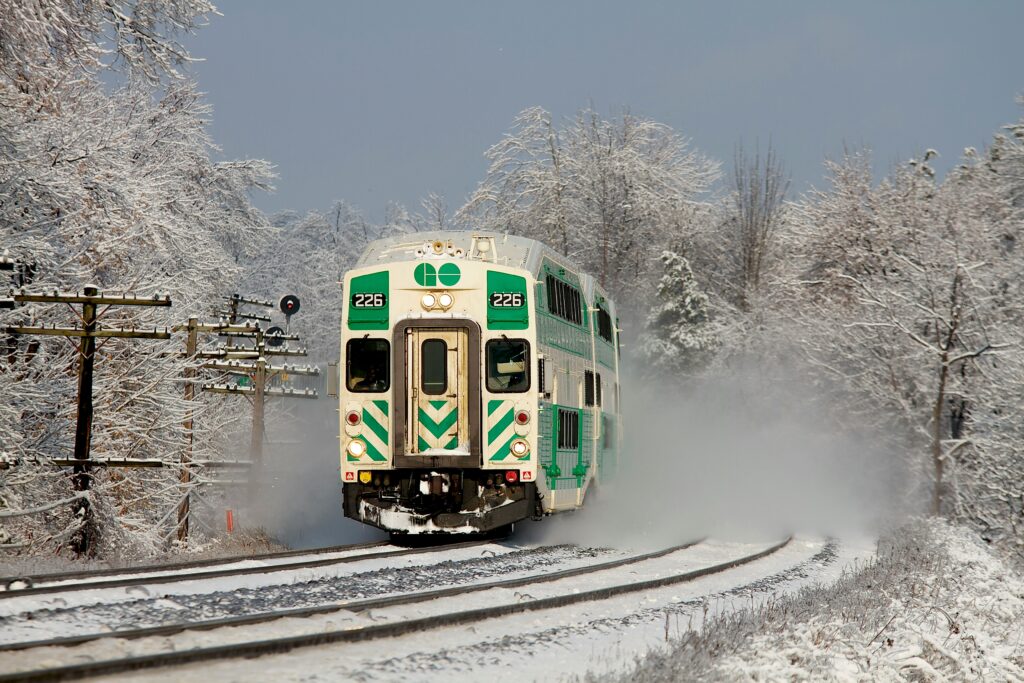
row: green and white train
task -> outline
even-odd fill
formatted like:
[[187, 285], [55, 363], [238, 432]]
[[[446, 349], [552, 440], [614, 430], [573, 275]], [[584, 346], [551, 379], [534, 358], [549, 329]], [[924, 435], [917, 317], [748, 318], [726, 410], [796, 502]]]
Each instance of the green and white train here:
[[589, 490], [614, 476], [620, 453], [619, 343], [615, 305], [595, 280], [552, 249], [534, 240], [500, 234], [444, 231], [374, 241], [345, 277], [341, 335], [340, 442], [345, 515], [394, 533], [479, 533], [508, 527], [519, 520], [582, 507]]

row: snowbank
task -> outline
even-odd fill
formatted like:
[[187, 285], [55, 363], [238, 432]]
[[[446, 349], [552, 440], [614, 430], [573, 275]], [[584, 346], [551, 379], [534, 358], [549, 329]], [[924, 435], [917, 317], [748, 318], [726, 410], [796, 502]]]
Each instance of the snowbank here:
[[[935, 519], [904, 526], [881, 541], [877, 561], [862, 570], [846, 576], [833, 586], [808, 588], [797, 594], [718, 618], [690, 631], [668, 649], [648, 655], [620, 680], [647, 682], [698, 679], [764, 681], [787, 680], [1024, 680], [1024, 579], [970, 531]], [[590, 676], [587, 681], [615, 679]]]

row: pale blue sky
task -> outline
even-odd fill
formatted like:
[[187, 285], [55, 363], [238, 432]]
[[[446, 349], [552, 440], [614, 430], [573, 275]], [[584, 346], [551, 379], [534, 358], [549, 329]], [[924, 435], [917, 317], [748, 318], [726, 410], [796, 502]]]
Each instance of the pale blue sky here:
[[223, 14], [187, 43], [195, 56], [206, 59], [192, 69], [215, 109], [212, 132], [227, 158], [263, 157], [277, 165], [277, 193], [254, 198], [266, 211], [326, 209], [334, 199], [345, 198], [376, 220], [390, 199], [417, 210], [419, 198], [432, 191], [444, 194], [455, 209], [485, 174], [484, 150], [499, 139], [518, 111], [537, 104], [563, 118], [590, 104], [606, 115], [624, 107], [669, 125], [691, 139], [694, 147], [729, 165], [736, 141], [772, 140], [799, 190], [822, 182], [822, 158], [839, 156], [844, 145], [872, 147], [878, 171], [929, 146], [940, 151], [939, 170], [956, 162], [965, 145], [983, 147], [998, 127], [1022, 116], [1014, 97], [1024, 91], [1024, 2], [681, 2], [513, 0], [501, 1], [365, 2], [214, 0]]

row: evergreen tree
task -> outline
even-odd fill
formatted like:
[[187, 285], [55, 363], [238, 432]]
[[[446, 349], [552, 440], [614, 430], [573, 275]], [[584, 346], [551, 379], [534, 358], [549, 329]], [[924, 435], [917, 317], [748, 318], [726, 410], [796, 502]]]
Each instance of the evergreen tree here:
[[709, 361], [719, 343], [708, 314], [708, 298], [701, 290], [686, 258], [672, 251], [663, 251], [660, 257], [664, 270], [658, 286], [656, 303], [647, 320], [646, 331], [641, 340], [640, 353], [652, 375], [693, 373]]

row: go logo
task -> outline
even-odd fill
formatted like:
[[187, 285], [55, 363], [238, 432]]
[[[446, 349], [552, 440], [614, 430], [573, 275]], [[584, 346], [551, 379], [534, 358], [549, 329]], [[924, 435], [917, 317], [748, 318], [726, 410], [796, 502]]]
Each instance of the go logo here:
[[455, 263], [448, 262], [435, 269], [434, 264], [426, 263], [422, 263], [416, 266], [414, 273], [414, 279], [418, 285], [426, 287], [432, 287], [441, 286], [450, 287], [456, 285], [459, 281], [461, 277], [461, 272], [459, 268]]

